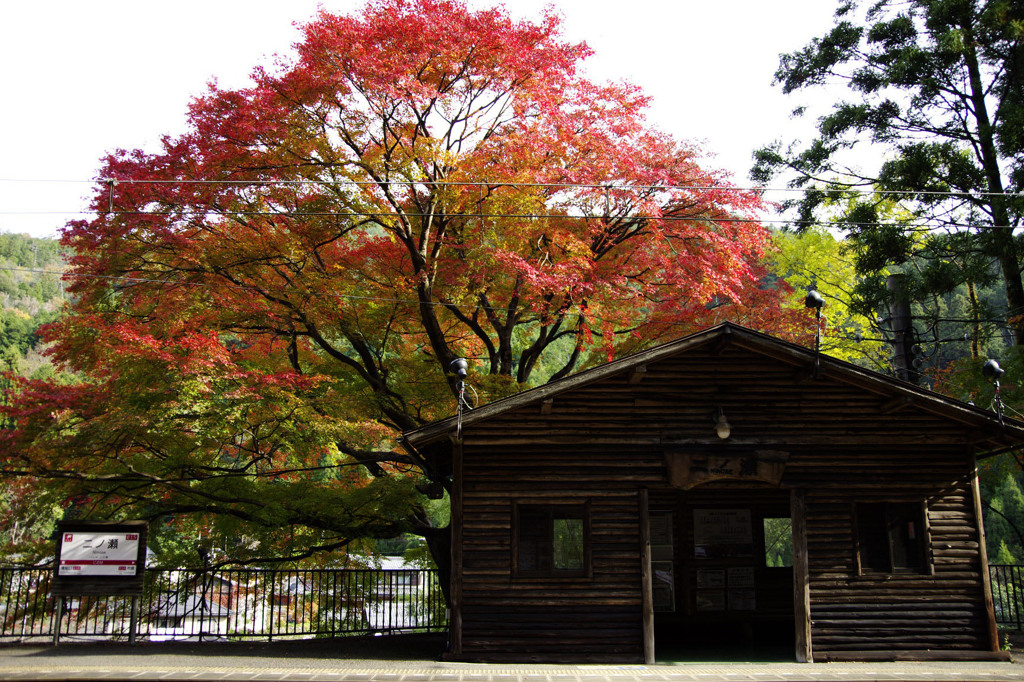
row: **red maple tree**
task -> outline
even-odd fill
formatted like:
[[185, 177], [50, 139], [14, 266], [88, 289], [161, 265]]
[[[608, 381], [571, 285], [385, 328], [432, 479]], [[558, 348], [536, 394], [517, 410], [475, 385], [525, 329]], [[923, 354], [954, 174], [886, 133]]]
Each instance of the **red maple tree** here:
[[[471, 11], [459, 0], [379, 0], [354, 17], [322, 13], [306, 26], [295, 57], [254, 73], [251, 88], [210, 91], [192, 103], [187, 134], [165, 138], [160, 152], [118, 151], [105, 159], [93, 205], [95, 219], [68, 224], [63, 242], [74, 249], [68, 314], [48, 331], [55, 360], [84, 379], [80, 385], [27, 384], [2, 448], [7, 471], [62, 482], [79, 503], [156, 517], [202, 515], [237, 536], [259, 537], [260, 529], [290, 526], [293, 556], [343, 546], [358, 537], [415, 531], [443, 549], [447, 530], [424, 514], [413, 484], [425, 478], [445, 482], [442, 470], [394, 448], [396, 434], [454, 411], [448, 367], [457, 356], [471, 357], [471, 383], [484, 400], [564, 376], [582, 366], [726, 319], [776, 331], [790, 324], [761, 265], [770, 235], [754, 218], [761, 200], [701, 166], [701, 150], [653, 129], [643, 121], [647, 98], [632, 84], [594, 84], [578, 72], [590, 49], [561, 38], [559, 17], [547, 13], [538, 22], [514, 21], [501, 9]], [[237, 557], [281, 548], [266, 533], [258, 551], [252, 543], [221, 549]]]

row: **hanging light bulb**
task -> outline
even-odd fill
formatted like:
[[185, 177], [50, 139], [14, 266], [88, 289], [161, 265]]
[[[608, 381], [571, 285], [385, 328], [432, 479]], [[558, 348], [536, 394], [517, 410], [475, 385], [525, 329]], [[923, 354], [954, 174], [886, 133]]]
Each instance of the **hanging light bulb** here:
[[727, 420], [723, 410], [720, 407], [715, 426], [716, 432], [719, 438], [724, 440], [729, 438], [731, 434], [731, 427]]

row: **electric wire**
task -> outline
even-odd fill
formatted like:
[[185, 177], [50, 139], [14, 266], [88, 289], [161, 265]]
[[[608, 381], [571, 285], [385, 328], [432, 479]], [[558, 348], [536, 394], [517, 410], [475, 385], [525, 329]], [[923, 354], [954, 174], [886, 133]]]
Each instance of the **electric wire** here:
[[[728, 185], [633, 185], [561, 183], [530, 183], [487, 181], [462, 182], [448, 181], [389, 181], [385, 182], [348, 180], [343, 182], [314, 180], [211, 180], [199, 179], [143, 180], [106, 178], [98, 180], [45, 180], [0, 178], [0, 182], [79, 183], [102, 183], [111, 188], [120, 183], [161, 185], [184, 184], [254, 186], [285, 186], [338, 185], [379, 187], [383, 185], [392, 186], [517, 187], [600, 190], [607, 196], [617, 191], [739, 191], [763, 193], [774, 192], [804, 192], [806, 189], [787, 187], [739, 187]], [[612, 216], [622, 220], [659, 220], [663, 222], [689, 222], [735, 224], [798, 224], [808, 222], [800, 219], [748, 218], [736, 216], [658, 216], [637, 214]], [[222, 218], [236, 216], [309, 217], [360, 217], [371, 218], [394, 217], [396, 212], [371, 212], [349, 211], [342, 212], [264, 211], [234, 211], [212, 210], [203, 214]], [[295, 293], [290, 289], [261, 288], [253, 286], [189, 282], [120, 276], [86, 275], [75, 273], [76, 278], [86, 276], [132, 283], [163, 284], [177, 286], [214, 286], [260, 292]], [[818, 189], [824, 193], [854, 193], [879, 195], [945, 196], [961, 198], [976, 196], [1024, 196], [1021, 192], [991, 193], [884, 191], [851, 187]], [[486, 220], [507, 219], [545, 219], [600, 220], [610, 216], [589, 214], [511, 213], [481, 213], [455, 213], [456, 217]], [[0, 211], [0, 215], [178, 215], [180, 211], [106, 211], [78, 210], [80, 211], [10, 212]], [[945, 221], [928, 221], [932, 224], [900, 225], [909, 231], [979, 229], [977, 225]], [[826, 227], [879, 227], [893, 223], [832, 220], [816, 220], [816, 224]], [[421, 301], [390, 298], [328, 293], [329, 297], [418, 305]], [[401, 213], [406, 218], [433, 217], [433, 214]], [[1001, 228], [1015, 230], [1017, 226], [983, 226], [983, 229]], [[485, 306], [456, 306], [472, 310], [489, 309]], [[430, 305], [453, 306], [449, 303], [432, 301]], [[39, 274], [62, 275], [54, 272], [35, 271]], [[12, 268], [0, 268], [9, 271], [29, 271]]]
[[[308, 296], [324, 297], [340, 299], [417, 306], [425, 304], [433, 307], [454, 308], [470, 311], [507, 312], [506, 308], [479, 304], [473, 305], [457, 304], [441, 301], [422, 301], [416, 299], [323, 292], [314, 293], [279, 287], [262, 287], [210, 282], [192, 282], [111, 275], [72, 273], [67, 278], [86, 278], [127, 282], [133, 284], [147, 284], [245, 291], [261, 294], [271, 293], [284, 294], [299, 293]], [[847, 340], [888, 343], [886, 338], [844, 336], [838, 333], [839, 328], [833, 327], [826, 330], [834, 332], [825, 336], [828, 341]], [[64, 277], [66, 273], [33, 269], [0, 266], [0, 271], [21, 272]], [[796, 337], [811, 333], [812, 324], [804, 331], [789, 329], [759, 329], [767, 333]], [[644, 324], [674, 327], [693, 327], [690, 323], [654, 318], [650, 318]], [[597, 323], [612, 322], [606, 318], [587, 311], [567, 312], [565, 317], [580, 316]], [[1001, 320], [985, 320], [987, 324], [1000, 328], [1009, 328], [1009, 324]], [[986, 340], [1000, 336], [998, 331], [981, 334]], [[945, 322], [973, 322], [969, 319], [959, 320], [944, 318]], [[962, 339], [949, 339], [956, 342]]]
[[[619, 191], [732, 191], [758, 193], [806, 193], [809, 188], [760, 186], [738, 186], [727, 184], [689, 185], [592, 183], [576, 183], [556, 182], [540, 183], [494, 180], [461, 181], [425, 180], [348, 180], [286, 179], [254, 180], [200, 179], [182, 178], [163, 180], [145, 180], [114, 178], [102, 178], [89, 180], [0, 178], [0, 182], [47, 184], [99, 184], [178, 185], [191, 184], [200, 185], [255, 186], [340, 186], [370, 187], [393, 186], [469, 187], [504, 188], [508, 187], [572, 189], [596, 189], [610, 192]], [[943, 196], [965, 198], [993, 196], [1024, 197], [1024, 191], [984, 192], [970, 192], [946, 190], [883, 190], [840, 185], [836, 186], [810, 188], [823, 194], [835, 194], [852, 193], [877, 196]]]
[[[876, 228], [897, 225], [909, 232], [929, 233], [940, 230], [1008, 229], [1012, 231], [1021, 229], [1021, 225], [982, 225], [967, 223], [931, 220], [925, 223], [904, 222], [895, 220], [890, 222], [866, 222], [835, 220], [810, 220], [798, 218], [747, 218], [735, 216], [659, 216], [642, 214], [609, 216], [598, 214], [575, 215], [571, 214], [531, 213], [512, 214], [508, 213], [466, 213], [438, 214], [355, 211], [338, 212], [312, 211], [252, 211], [210, 211], [205, 213], [218, 217], [265, 217], [288, 218], [342, 217], [373, 218], [400, 217], [407, 218], [468, 218], [484, 220], [511, 219], [535, 220], [550, 219], [577, 220], [603, 220], [607, 219], [640, 221], [651, 220], [669, 223], [677, 222], [763, 225], [803, 225], [812, 224], [827, 228]], [[178, 211], [102, 211], [99, 216], [157, 216], [180, 215], [185, 219], [189, 219]], [[92, 215], [97, 212], [83, 210], [59, 212], [6, 212], [0, 211], [0, 215]]]
[[[804, 193], [806, 188], [720, 185], [618, 185], [614, 183], [534, 183], [491, 181], [367, 181], [349, 180], [337, 181], [315, 180], [214, 180], [198, 179], [142, 180], [105, 178], [100, 180], [55, 180], [51, 182], [104, 184], [108, 195], [108, 209], [40, 210], [0, 210], [0, 216], [179, 216], [186, 220], [190, 212], [178, 209], [160, 210], [128, 210], [115, 208], [113, 187], [120, 184], [141, 185], [221, 185], [242, 187], [311, 186], [388, 188], [392, 186], [444, 188], [451, 187], [500, 189], [546, 188], [560, 191], [577, 190], [596, 190], [609, 202], [615, 193], [656, 192], [746, 192], [760, 195], [778, 192]], [[730, 216], [616, 215], [531, 212], [527, 213], [458, 212], [449, 214], [454, 217], [484, 219], [553, 219], [592, 220], [608, 219], [659, 220], [663, 222], [715, 222], [780, 225], [813, 223], [828, 228], [865, 228], [898, 224], [910, 231], [990, 229], [1018, 229], [1019, 225], [980, 225], [952, 220], [920, 219], [867, 222], [824, 218], [818, 219]], [[213, 207], [191, 211], [194, 217], [211, 215], [221, 217], [273, 217], [304, 218], [346, 216], [353, 217], [384, 218], [398, 215], [397, 211], [365, 211], [227, 210]], [[878, 190], [868, 188], [840, 187], [816, 190], [823, 194], [888, 196], [946, 197], [966, 200], [991, 196], [1024, 197], [1024, 192], [989, 192]], [[401, 212], [404, 218], [433, 218], [436, 214]], [[0, 182], [43, 183], [52, 181], [4, 178]]]

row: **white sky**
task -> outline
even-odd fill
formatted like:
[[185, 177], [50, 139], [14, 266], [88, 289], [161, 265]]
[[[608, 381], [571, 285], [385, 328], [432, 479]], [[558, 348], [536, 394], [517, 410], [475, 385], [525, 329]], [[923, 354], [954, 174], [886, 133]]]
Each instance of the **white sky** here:
[[[100, 157], [111, 149], [140, 147], [154, 151], [161, 135], [183, 133], [187, 103], [215, 77], [222, 87], [243, 87], [252, 68], [278, 54], [287, 54], [299, 35], [293, 23], [309, 21], [320, 6], [335, 13], [348, 13], [362, 6], [361, 0], [180, 0], [170, 3], [141, 0], [42, 0], [6, 4], [0, 23], [0, 129], [5, 133], [0, 148], [0, 231], [50, 236], [84, 207]], [[752, 150], [775, 139], [791, 139], [798, 131], [788, 114], [799, 102], [786, 97], [771, 83], [780, 53], [794, 51], [829, 28], [835, 3], [825, 0], [735, 0], [727, 3], [702, 0], [510, 0], [504, 4], [515, 17], [534, 18], [550, 3], [563, 14], [567, 39], [587, 42], [596, 54], [586, 62], [589, 75], [597, 81], [628, 79], [653, 97], [651, 121], [677, 138], [700, 141], [715, 156], [711, 165], [730, 171], [738, 185], [746, 185]], [[470, 0], [473, 7], [488, 4], [485, 0]]]

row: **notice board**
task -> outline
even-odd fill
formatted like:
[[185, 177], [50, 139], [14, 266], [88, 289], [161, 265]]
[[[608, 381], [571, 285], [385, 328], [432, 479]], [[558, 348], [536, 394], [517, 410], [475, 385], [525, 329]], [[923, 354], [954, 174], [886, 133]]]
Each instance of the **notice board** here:
[[115, 522], [79, 521], [58, 522], [55, 570], [52, 590], [54, 595], [65, 596], [88, 595], [126, 595], [141, 594], [143, 589], [148, 525], [142, 521]]

